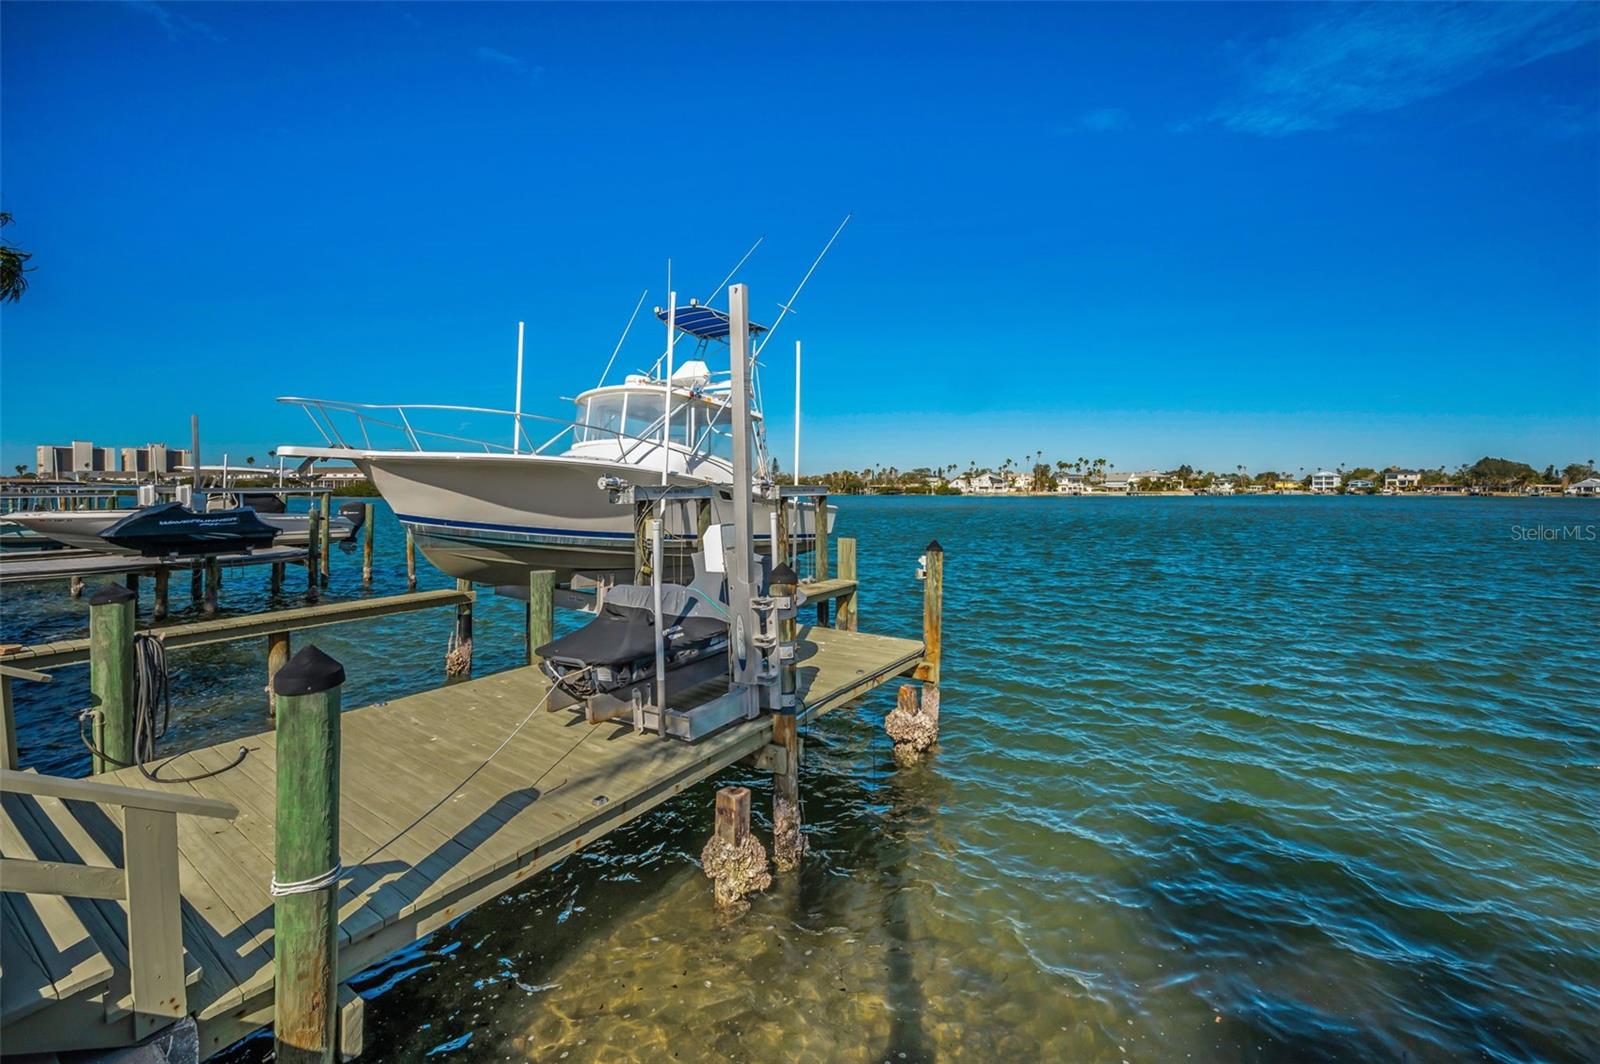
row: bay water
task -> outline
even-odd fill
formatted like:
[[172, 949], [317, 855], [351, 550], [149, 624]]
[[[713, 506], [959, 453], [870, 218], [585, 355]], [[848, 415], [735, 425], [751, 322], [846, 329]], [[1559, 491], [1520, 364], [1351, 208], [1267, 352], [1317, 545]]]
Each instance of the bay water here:
[[[1587, 499], [1251, 498], [841, 498], [837, 533], [859, 538], [862, 629], [914, 636], [921, 625], [916, 559], [933, 538], [947, 551], [942, 739], [925, 761], [898, 765], [881, 728], [892, 686], [807, 727], [802, 789], [810, 854], [737, 916], [719, 914], [697, 865], [717, 785], [751, 785], [760, 833], [770, 840], [770, 780], [747, 768], [727, 771], [361, 976], [353, 985], [367, 997], [367, 1060], [566, 1060], [1596, 1061], [1600, 1050], [1600, 506]], [[390, 699], [441, 683], [451, 610], [322, 629], [306, 636], [347, 665], [347, 707]], [[175, 720], [164, 750], [206, 745], [264, 728], [264, 647], [253, 643], [173, 651]], [[16, 685], [23, 766], [71, 776], [88, 770], [74, 715], [87, 701], [86, 668], [70, 668], [51, 686]], [[31, 643], [83, 633], [88, 608], [53, 584], [5, 588], [0, 641]], [[358, 555], [335, 557], [330, 598], [403, 591], [402, 531], [379, 502], [376, 586], [360, 588]], [[478, 673], [521, 664], [522, 605], [483, 592], [476, 616]], [[265, 570], [229, 572], [221, 600], [228, 612], [270, 608]], [[232, 1061], [268, 1059], [271, 1040], [256, 1037], [230, 1051]], [[175, 621], [199, 616], [174, 581]], [[451, 586], [424, 562], [423, 587]]]

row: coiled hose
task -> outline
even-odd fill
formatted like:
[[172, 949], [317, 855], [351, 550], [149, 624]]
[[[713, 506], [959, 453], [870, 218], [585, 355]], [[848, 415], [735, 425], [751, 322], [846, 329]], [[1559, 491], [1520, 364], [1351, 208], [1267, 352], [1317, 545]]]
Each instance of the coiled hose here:
[[136, 632], [133, 642], [135, 664], [134, 683], [134, 713], [133, 762], [124, 762], [107, 754], [94, 743], [88, 726], [99, 713], [95, 708], [86, 709], [79, 715], [80, 737], [86, 748], [102, 761], [120, 767], [138, 767], [145, 778], [164, 784], [193, 782], [213, 777], [237, 767], [249, 753], [246, 747], [241, 746], [234, 760], [221, 768], [189, 776], [163, 777], [159, 775], [160, 765], [153, 769], [148, 764], [156, 759], [158, 742], [166, 735], [170, 724], [170, 686], [163, 641], [158, 634]]

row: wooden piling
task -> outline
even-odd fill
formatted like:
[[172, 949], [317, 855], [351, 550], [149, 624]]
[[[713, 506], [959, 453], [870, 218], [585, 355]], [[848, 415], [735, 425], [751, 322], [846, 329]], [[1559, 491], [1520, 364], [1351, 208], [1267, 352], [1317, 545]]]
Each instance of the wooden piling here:
[[412, 530], [407, 527], [406, 531], [405, 552], [407, 583], [409, 590], [414, 590], [417, 585], [417, 572], [416, 549], [414, 534]]
[[374, 506], [370, 503], [365, 503], [363, 507], [363, 545], [362, 554], [363, 562], [362, 575], [363, 585], [370, 587], [373, 573], [374, 525]]
[[190, 567], [191, 598], [193, 603], [199, 603], [203, 601], [203, 562], [199, 559], [193, 559]]
[[[857, 566], [857, 541], [852, 537], [841, 537], [837, 544], [837, 559], [840, 579], [858, 581]], [[835, 628], [846, 631], [856, 631], [858, 623], [858, 591], [852, 591], [840, 597], [836, 608]]]
[[205, 556], [203, 569], [204, 573], [204, 598], [202, 611], [206, 616], [214, 615], [218, 609], [218, 599], [221, 580], [221, 569], [219, 557], [213, 555]]
[[98, 774], [131, 764], [134, 759], [134, 680], [135, 674], [133, 640], [136, 622], [134, 606], [136, 596], [125, 587], [109, 583], [90, 598], [90, 679], [91, 705], [95, 711], [91, 734], [95, 747], [106, 756], [92, 753], [92, 774]]
[[169, 612], [170, 569], [164, 565], [154, 572], [154, 599], [152, 615], [153, 620], [160, 621], [167, 619]]
[[926, 548], [924, 562], [923, 626], [924, 656], [915, 673], [916, 678], [936, 687], [940, 681], [940, 667], [942, 655], [942, 606], [944, 575], [944, 551], [935, 539]]
[[81, 597], [84, 589], [84, 581], [81, 575], [74, 574], [70, 577], [69, 584], [69, 597], [73, 599], [77, 599]]
[[308, 516], [308, 539], [306, 560], [307, 586], [306, 596], [308, 601], [314, 603], [318, 601], [319, 596], [318, 571], [319, 566], [318, 559], [321, 543], [321, 515], [314, 504]]
[[341, 871], [339, 837], [340, 781], [340, 693], [346, 675], [341, 664], [308, 644], [276, 674], [272, 686], [277, 697], [275, 843], [273, 894], [275, 1055], [278, 1062], [332, 1064], [337, 1046], [338, 880]]
[[277, 562], [271, 564], [269, 580], [269, 593], [275, 597], [281, 595], [286, 572], [286, 563]]
[[815, 498], [814, 515], [814, 528], [813, 551], [815, 579], [819, 581], [829, 579], [830, 568], [829, 563], [829, 544], [827, 495], [822, 495]]
[[136, 572], [128, 572], [124, 578], [124, 583], [127, 589], [133, 593], [135, 597], [135, 611], [137, 614], [137, 604], [140, 587], [140, 574]]
[[7, 770], [17, 770], [19, 766], [19, 759], [13, 696], [13, 676], [6, 674], [0, 674], [0, 731], [4, 731], [0, 738], [0, 766]]
[[319, 582], [321, 586], [327, 586], [329, 581], [331, 544], [331, 492], [322, 496], [320, 501], [321, 533], [318, 556], [319, 564]]
[[[447, 679], [462, 680], [471, 678], [473, 629], [473, 602], [469, 600], [458, 605], [455, 626], [446, 664]], [[456, 583], [458, 591], [471, 592], [473, 588], [471, 580], [458, 579]]]
[[277, 698], [274, 688], [274, 680], [277, 674], [290, 660], [292, 647], [291, 642], [291, 633], [287, 631], [269, 633], [267, 637], [267, 669], [268, 721], [276, 719]]
[[[773, 743], [784, 750], [784, 756], [774, 769], [773, 822], [774, 827], [773, 862], [779, 870], [787, 871], [798, 867], [805, 848], [801, 830], [798, 779], [800, 752], [797, 724], [798, 695], [794, 653], [796, 649], [797, 623], [793, 618], [779, 620], [780, 663], [779, 678], [780, 699], [773, 715]], [[792, 601], [798, 584], [797, 574], [787, 561], [782, 561], [770, 574], [769, 587], [773, 597]], [[784, 524], [780, 521], [780, 546], [786, 537], [781, 535]]]
[[751, 796], [748, 787], [723, 787], [715, 793], [715, 822], [714, 833], [716, 837], [731, 846], [739, 846], [750, 833], [751, 813]]
[[527, 621], [527, 638], [528, 664], [534, 664], [537, 658], [536, 649], [550, 642], [553, 638], [553, 599], [555, 587], [555, 572], [550, 570], [534, 570], [529, 573], [529, 597]]

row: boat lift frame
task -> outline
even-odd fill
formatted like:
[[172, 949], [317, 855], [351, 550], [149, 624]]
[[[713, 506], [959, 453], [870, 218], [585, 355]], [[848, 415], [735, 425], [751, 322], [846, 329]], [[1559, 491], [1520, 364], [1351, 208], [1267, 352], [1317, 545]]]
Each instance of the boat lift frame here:
[[[780, 621], [793, 619], [803, 600], [791, 571], [788, 581], [770, 579], [764, 589], [756, 576], [753, 528], [753, 499], [757, 495], [782, 505], [784, 500], [826, 496], [826, 488], [756, 483], [750, 405], [748, 287], [737, 283], [728, 288], [732, 376], [729, 403], [732, 413], [734, 478], [731, 485], [680, 487], [635, 484], [611, 477], [600, 478], [598, 485], [616, 505], [632, 505], [636, 512], [635, 528], [649, 537], [656, 668], [654, 701], [635, 700], [633, 714], [635, 729], [692, 742], [738, 720], [755, 718], [763, 709], [782, 710], [784, 698], [793, 698], [793, 685], [779, 683], [783, 668], [795, 665], [795, 642], [780, 639]], [[707, 565], [724, 573], [728, 591], [728, 691], [698, 705], [673, 708], [668, 698], [662, 593], [664, 564], [661, 504], [670, 501], [713, 498], [731, 490], [733, 522], [721, 526], [717, 535], [707, 537]], [[774, 528], [774, 565], [784, 565], [788, 560], [777, 556], [778, 537]], [[782, 595], [768, 593], [779, 586], [794, 589]], [[722, 558], [710, 557], [719, 548]], [[778, 522], [776, 506], [771, 520]]]

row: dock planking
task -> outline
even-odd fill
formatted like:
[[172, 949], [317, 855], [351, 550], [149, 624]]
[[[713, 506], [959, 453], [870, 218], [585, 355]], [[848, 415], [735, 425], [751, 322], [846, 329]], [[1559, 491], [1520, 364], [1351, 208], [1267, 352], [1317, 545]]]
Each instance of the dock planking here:
[[[339, 967], [340, 981], [435, 930], [772, 742], [773, 718], [767, 715], [729, 727], [695, 744], [661, 740], [618, 723], [591, 726], [572, 714], [544, 709], [548, 680], [530, 666], [343, 713], [341, 720]], [[226, 801], [239, 809], [233, 821], [178, 817], [183, 944], [198, 972], [187, 998], [207, 1055], [272, 1022], [273, 899], [270, 894], [274, 852], [276, 743], [270, 732], [179, 755], [162, 768], [164, 776], [190, 775], [226, 767], [242, 744], [250, 751], [242, 766], [191, 783], [161, 784], [130, 768], [96, 778], [104, 782]], [[802, 720], [811, 720], [918, 666], [925, 649], [920, 641], [808, 626], [801, 629], [797, 668]], [[120, 855], [121, 810], [73, 803], [70, 815], [85, 819], [57, 836], [57, 851], [73, 849], [62, 841], [77, 833], [90, 863], [101, 863], [98, 852]], [[50, 1002], [40, 1002], [41, 1019], [49, 1016]]]

